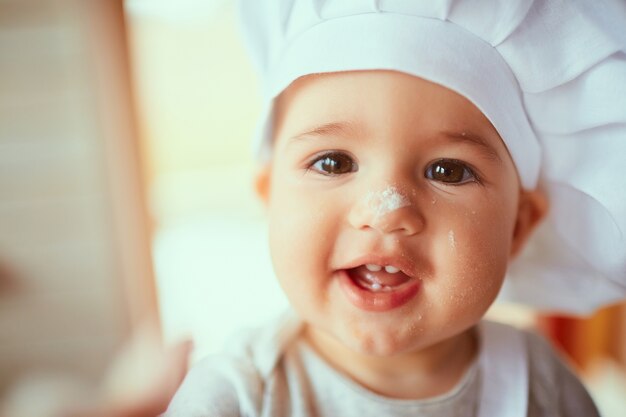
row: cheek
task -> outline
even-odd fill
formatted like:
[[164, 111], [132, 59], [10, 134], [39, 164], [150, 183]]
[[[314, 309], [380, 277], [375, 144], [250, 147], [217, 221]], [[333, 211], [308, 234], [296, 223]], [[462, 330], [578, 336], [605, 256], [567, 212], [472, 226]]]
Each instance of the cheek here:
[[276, 255], [287, 254], [291, 252], [301, 252], [305, 253], [317, 244], [323, 243], [323, 237], [329, 228], [330, 220], [323, 205], [310, 196], [294, 187], [283, 186], [275, 188], [270, 198], [269, 209], [269, 222], [270, 242], [273, 251], [277, 251]]
[[465, 209], [452, 212], [446, 216], [448, 220], [442, 228], [444, 232], [440, 236], [436, 258], [443, 285], [437, 287], [437, 299], [447, 300], [447, 304], [454, 307], [449, 311], [455, 311], [459, 314], [466, 314], [471, 310], [480, 315], [486, 310], [496, 297], [504, 278], [508, 263], [514, 219], [510, 208], [501, 204], [486, 204], [488, 205], [469, 206]]
[[321, 286], [332, 250], [337, 226], [331, 207], [313, 191], [304, 189], [300, 185], [276, 179], [272, 184], [269, 206], [269, 225], [270, 251], [276, 275], [287, 295], [291, 298], [304, 290], [315, 291]]

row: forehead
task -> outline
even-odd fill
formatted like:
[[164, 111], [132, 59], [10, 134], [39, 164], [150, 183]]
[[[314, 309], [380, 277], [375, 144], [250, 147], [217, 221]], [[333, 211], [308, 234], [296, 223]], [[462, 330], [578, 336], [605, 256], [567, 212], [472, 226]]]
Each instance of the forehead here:
[[337, 73], [316, 74], [302, 77], [291, 84], [276, 100], [274, 115], [274, 133], [275, 139], [306, 128], [341, 121], [350, 123], [352, 127], [365, 130], [375, 130], [381, 128], [394, 128], [418, 130], [439, 130], [470, 131], [480, 135], [499, 137], [495, 129], [488, 120], [468, 99], [445, 87], [411, 75], [395, 71], [353, 71]]

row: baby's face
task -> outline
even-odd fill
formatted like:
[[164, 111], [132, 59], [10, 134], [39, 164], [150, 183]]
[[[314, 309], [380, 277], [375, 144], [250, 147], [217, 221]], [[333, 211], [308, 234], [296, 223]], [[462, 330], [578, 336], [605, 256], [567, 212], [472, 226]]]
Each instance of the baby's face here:
[[294, 308], [312, 328], [357, 351], [377, 355], [390, 355], [427, 347], [463, 331], [478, 322], [499, 292], [510, 256], [522, 238], [518, 230], [520, 188], [516, 170], [501, 139], [484, 115], [465, 98], [443, 87], [406, 74], [389, 71], [362, 71], [309, 76], [296, 81], [281, 97], [272, 161], [267, 171], [271, 253], [276, 274]]

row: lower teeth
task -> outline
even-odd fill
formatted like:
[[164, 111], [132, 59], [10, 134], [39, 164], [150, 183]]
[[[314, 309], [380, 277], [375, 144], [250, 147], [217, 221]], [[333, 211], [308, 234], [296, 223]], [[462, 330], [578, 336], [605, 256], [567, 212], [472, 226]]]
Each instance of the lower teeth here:
[[378, 279], [371, 273], [367, 273], [361, 280], [362, 284], [367, 288], [374, 292], [378, 292], [383, 291], [387, 292], [392, 290], [391, 286], [382, 285]]
[[393, 287], [388, 286], [386, 285], [382, 285], [380, 282], [376, 281], [372, 281], [365, 279], [361, 279], [361, 283], [363, 287], [370, 290], [374, 292], [388, 292], [393, 290]]

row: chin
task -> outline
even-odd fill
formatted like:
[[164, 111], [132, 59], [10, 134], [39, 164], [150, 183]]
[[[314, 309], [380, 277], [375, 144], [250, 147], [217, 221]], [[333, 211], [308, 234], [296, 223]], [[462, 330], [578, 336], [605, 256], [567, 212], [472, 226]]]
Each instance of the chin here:
[[355, 352], [365, 355], [381, 357], [388, 357], [414, 350], [413, 341], [404, 339], [401, 335], [391, 334], [387, 331], [375, 332], [368, 332], [360, 333], [358, 336], [353, 334], [349, 337], [345, 337], [340, 338], [340, 342]]

